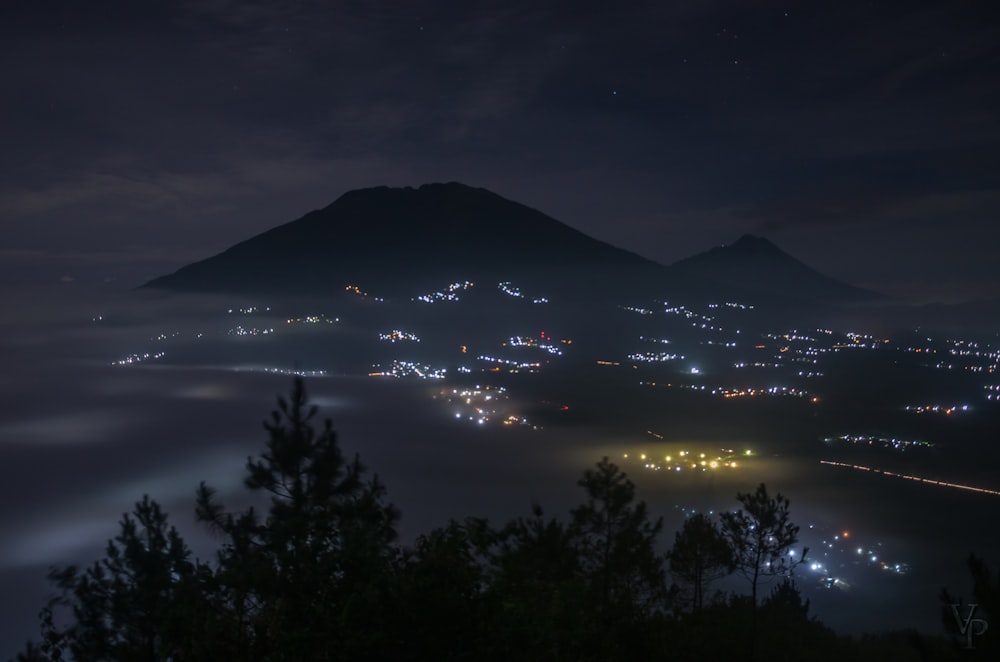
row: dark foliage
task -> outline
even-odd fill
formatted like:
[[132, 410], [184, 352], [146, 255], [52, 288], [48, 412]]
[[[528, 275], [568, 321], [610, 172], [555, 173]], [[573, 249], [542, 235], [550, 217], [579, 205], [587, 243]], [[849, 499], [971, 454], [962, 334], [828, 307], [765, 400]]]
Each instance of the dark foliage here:
[[397, 549], [393, 546], [398, 512], [384, 501], [386, 491], [376, 477], [366, 480], [359, 458], [348, 461], [343, 456], [329, 419], [318, 433], [311, 423], [317, 409], [308, 404], [302, 380], [296, 380], [289, 400], [279, 397], [279, 407], [263, 425], [269, 434], [266, 451], [257, 459], [248, 459], [246, 485], [251, 491], [264, 491], [271, 496], [271, 507], [263, 520], [251, 509], [237, 515], [227, 514], [215, 500], [213, 491], [202, 483], [197, 498], [197, 517], [225, 534], [226, 542], [217, 557], [215, 600], [221, 614], [220, 632], [241, 658], [305, 660], [356, 657], [385, 644], [376, 626], [384, 616]]
[[722, 531], [732, 551], [732, 566], [749, 581], [751, 591], [749, 607], [750, 613], [749, 637], [746, 644], [748, 659], [756, 659], [758, 640], [758, 591], [760, 583], [776, 577], [791, 577], [796, 565], [804, 560], [808, 550], [804, 549], [797, 558], [790, 549], [797, 541], [799, 527], [790, 521], [789, 500], [779, 493], [774, 497], [769, 497], [765, 484], [760, 483], [754, 493], [738, 493], [737, 498], [743, 507], [739, 510], [721, 514]]
[[[203, 581], [211, 574], [206, 567], [191, 562], [189, 551], [174, 528], [167, 526], [166, 517], [158, 505], [146, 496], [136, 504], [132, 515], [123, 515], [120, 534], [107, 545], [105, 558], [82, 571], [72, 566], [50, 572], [50, 578], [61, 591], [43, 613], [41, 651], [56, 660], [66, 655], [74, 659], [156, 660], [183, 657], [190, 653], [194, 644], [189, 635], [200, 628], [199, 616], [205, 606]], [[73, 622], [60, 631], [53, 625], [52, 610], [58, 607], [70, 607]]]
[[[498, 528], [478, 518], [454, 521], [419, 537], [409, 550], [396, 543], [397, 514], [377, 477], [368, 477], [358, 458], [344, 458], [329, 420], [317, 428], [301, 379], [264, 424], [268, 437], [265, 452], [247, 462], [246, 488], [271, 497], [264, 511], [228, 512], [205, 483], [197, 491], [196, 512], [200, 521], [217, 532], [222, 541], [211, 563], [196, 562], [160, 507], [146, 496], [121, 521], [120, 534], [108, 543], [105, 557], [84, 570], [72, 566], [50, 572], [58, 593], [40, 613], [41, 641], [28, 644], [16, 660], [174, 660], [690, 660], [756, 658], [772, 660], [895, 659], [945, 659], [954, 652], [942, 638], [881, 636], [856, 642], [835, 634], [812, 617], [795, 586], [787, 553], [798, 531], [788, 518], [788, 499], [768, 497], [763, 483], [754, 494], [737, 495], [743, 509], [723, 516], [721, 529], [705, 517], [689, 518], [666, 558], [656, 552], [663, 521], [651, 518], [628, 477], [605, 457], [578, 481], [586, 496], [567, 521], [546, 517], [541, 507]], [[751, 580], [752, 595], [704, 601], [704, 587], [735, 567]], [[998, 583], [981, 562], [971, 563], [978, 601], [994, 610]], [[665, 558], [688, 590], [682, 605], [666, 586]], [[758, 606], [756, 583], [764, 575], [781, 575], [782, 580]]]
[[671, 573], [679, 586], [681, 599], [695, 613], [703, 608], [705, 592], [712, 582], [732, 572], [735, 565], [733, 549], [714, 521], [704, 514], [697, 514], [685, 520], [681, 530], [676, 533], [674, 544], [667, 556]]
[[790, 521], [789, 500], [779, 493], [773, 498], [769, 496], [765, 485], [760, 483], [754, 493], [738, 494], [737, 498], [744, 507], [734, 512], [728, 512], [721, 515], [723, 533], [733, 552], [733, 564], [736, 570], [747, 578], [751, 587], [751, 605], [756, 608], [758, 601], [758, 587], [761, 582], [777, 576], [790, 576], [795, 566], [805, 558], [806, 549], [797, 558], [789, 555], [790, 548], [796, 543], [799, 527]]

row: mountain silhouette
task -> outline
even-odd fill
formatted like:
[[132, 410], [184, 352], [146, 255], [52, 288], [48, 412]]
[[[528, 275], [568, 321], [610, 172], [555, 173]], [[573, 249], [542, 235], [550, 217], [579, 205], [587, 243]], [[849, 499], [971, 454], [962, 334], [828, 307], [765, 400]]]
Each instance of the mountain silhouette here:
[[740, 292], [754, 300], [836, 303], [873, 301], [882, 298], [880, 294], [844, 283], [817, 271], [785, 252], [766, 238], [745, 234], [732, 244], [715, 247], [707, 251], [679, 261], [668, 267], [674, 279], [716, 284], [721, 291]]
[[748, 235], [729, 246], [715, 248], [667, 267], [586, 235], [538, 211], [483, 189], [453, 182], [401, 188], [381, 186], [347, 192], [330, 205], [248, 239], [219, 254], [150, 281], [144, 287], [177, 291], [246, 293], [331, 294], [351, 285], [382, 295], [407, 297], [457, 281], [512, 281], [550, 294], [559, 293], [581, 300], [596, 296], [669, 298], [673, 300], [702, 300], [735, 295], [744, 300], [835, 302], [871, 299], [874, 294], [821, 275], [764, 239]]
[[517, 278], [521, 282], [594, 286], [623, 278], [646, 282], [666, 277], [664, 266], [592, 238], [540, 212], [487, 191], [456, 183], [401, 188], [379, 187], [350, 191], [328, 206], [235, 245], [224, 252], [147, 283], [146, 287], [185, 291], [258, 292], [331, 292], [352, 284], [393, 294], [412, 294], [421, 288], [464, 280]]

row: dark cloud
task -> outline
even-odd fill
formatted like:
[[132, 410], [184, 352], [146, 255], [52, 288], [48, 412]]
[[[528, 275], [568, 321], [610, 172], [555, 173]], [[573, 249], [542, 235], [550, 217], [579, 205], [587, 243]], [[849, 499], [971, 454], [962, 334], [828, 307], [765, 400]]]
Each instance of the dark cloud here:
[[[347, 2], [264, 2], [102, 3], [52, 2], [4, 4], [0, 24], [0, 70], [6, 85], [0, 132], [5, 147], [0, 204], [14, 249], [105, 250], [172, 244], [177, 255], [204, 255], [330, 202], [345, 190], [362, 186], [461, 179], [523, 201], [604, 239], [668, 263], [747, 231], [784, 233], [817, 226], [888, 223], [932, 196], [941, 221], [961, 211], [996, 178], [998, 26], [990, 10], [970, 5], [896, 6], [855, 3], [705, 3]], [[996, 210], [985, 201], [976, 216]]]
[[[44, 596], [41, 561], [93, 559], [131, 502], [151, 490], [188, 526], [194, 485], [206, 477], [235, 495], [234, 468], [260, 443], [259, 421], [286, 385], [279, 377], [228, 373], [111, 371], [106, 362], [131, 350], [135, 332], [158, 331], [172, 304], [156, 299], [117, 326], [78, 333], [75, 323], [108, 310], [91, 289], [124, 290], [328, 203], [352, 187], [462, 180], [526, 203], [605, 241], [668, 263], [750, 232], [770, 234], [783, 248], [830, 274], [879, 291], [925, 300], [995, 296], [1000, 139], [1000, 20], [988, 3], [711, 2], [361, 2], [202, 0], [163, 2], [14, 0], [0, 3], [0, 145], [0, 211], [4, 232], [0, 269], [4, 410], [0, 419], [0, 581], [21, 603], [0, 602], [0, 622], [31, 624]], [[610, 446], [605, 439], [550, 436], [545, 445], [445, 429], [420, 397], [392, 400], [376, 390], [366, 390], [334, 413], [346, 442], [386, 476], [409, 536], [455, 513], [454, 502], [482, 515], [524, 511], [533, 497], [557, 508], [568, 505], [577, 472]], [[317, 385], [317, 395], [339, 403], [345, 394], [334, 385]], [[399, 409], [374, 429], [371, 414], [390, 404]], [[657, 505], [672, 509], [675, 495], [660, 491]], [[453, 480], [471, 467], [479, 471], [466, 482]], [[14, 625], [2, 634], [23, 639]]]
[[[927, 214], [936, 218], [943, 212], [941, 200], [955, 199], [955, 210], [965, 211], [978, 199], [986, 210], [999, 190], [995, 183], [1000, 180], [1000, 158], [997, 144], [958, 146], [929, 150], [860, 155], [812, 161], [774, 185], [773, 198], [764, 200], [746, 211], [746, 216], [759, 222], [763, 233], [791, 226], [807, 226], [815, 224], [850, 224], [876, 222], [894, 213]], [[936, 197], [938, 204], [924, 204]]]

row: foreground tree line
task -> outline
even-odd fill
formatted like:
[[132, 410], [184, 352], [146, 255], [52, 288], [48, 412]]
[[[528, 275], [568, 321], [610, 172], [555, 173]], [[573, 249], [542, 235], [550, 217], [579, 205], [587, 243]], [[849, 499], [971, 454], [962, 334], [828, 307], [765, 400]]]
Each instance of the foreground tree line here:
[[[157, 502], [145, 497], [121, 520], [120, 533], [108, 543], [105, 557], [86, 568], [66, 567], [50, 572], [58, 593], [40, 613], [41, 639], [28, 645], [17, 660], [728, 660], [923, 659], [965, 658], [955, 642], [911, 632], [852, 639], [838, 635], [811, 616], [794, 583], [793, 570], [808, 551], [791, 556], [799, 529], [789, 519], [789, 501], [760, 484], [754, 493], [736, 495], [741, 508], [714, 519], [700, 514], [686, 519], [667, 554], [658, 552], [663, 519], [652, 517], [627, 476], [606, 457], [578, 480], [585, 496], [566, 521], [546, 516], [541, 507], [498, 528], [477, 517], [458, 521], [420, 536], [410, 548], [397, 543], [398, 510], [387, 501], [385, 488], [356, 458], [345, 459], [329, 419], [318, 427], [302, 381], [298, 380], [264, 425], [269, 435], [265, 451], [247, 462], [246, 488], [271, 496], [266, 511], [228, 512], [205, 483], [197, 489], [196, 516], [223, 541], [210, 561], [196, 560]], [[747, 579], [747, 596], [712, 592], [712, 582], [735, 572]], [[770, 591], [760, 596], [768, 578]]]

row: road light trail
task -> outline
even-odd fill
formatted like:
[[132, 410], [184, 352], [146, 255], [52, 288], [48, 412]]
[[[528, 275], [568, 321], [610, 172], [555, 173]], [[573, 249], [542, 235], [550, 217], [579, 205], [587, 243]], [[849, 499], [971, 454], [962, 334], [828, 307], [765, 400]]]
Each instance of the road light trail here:
[[979, 493], [996, 496], [1000, 496], [1000, 491], [991, 489], [947, 482], [928, 478], [899, 473], [861, 465], [824, 460], [820, 460], [821, 464], [846, 468], [900, 478], [933, 485], [948, 487]]

